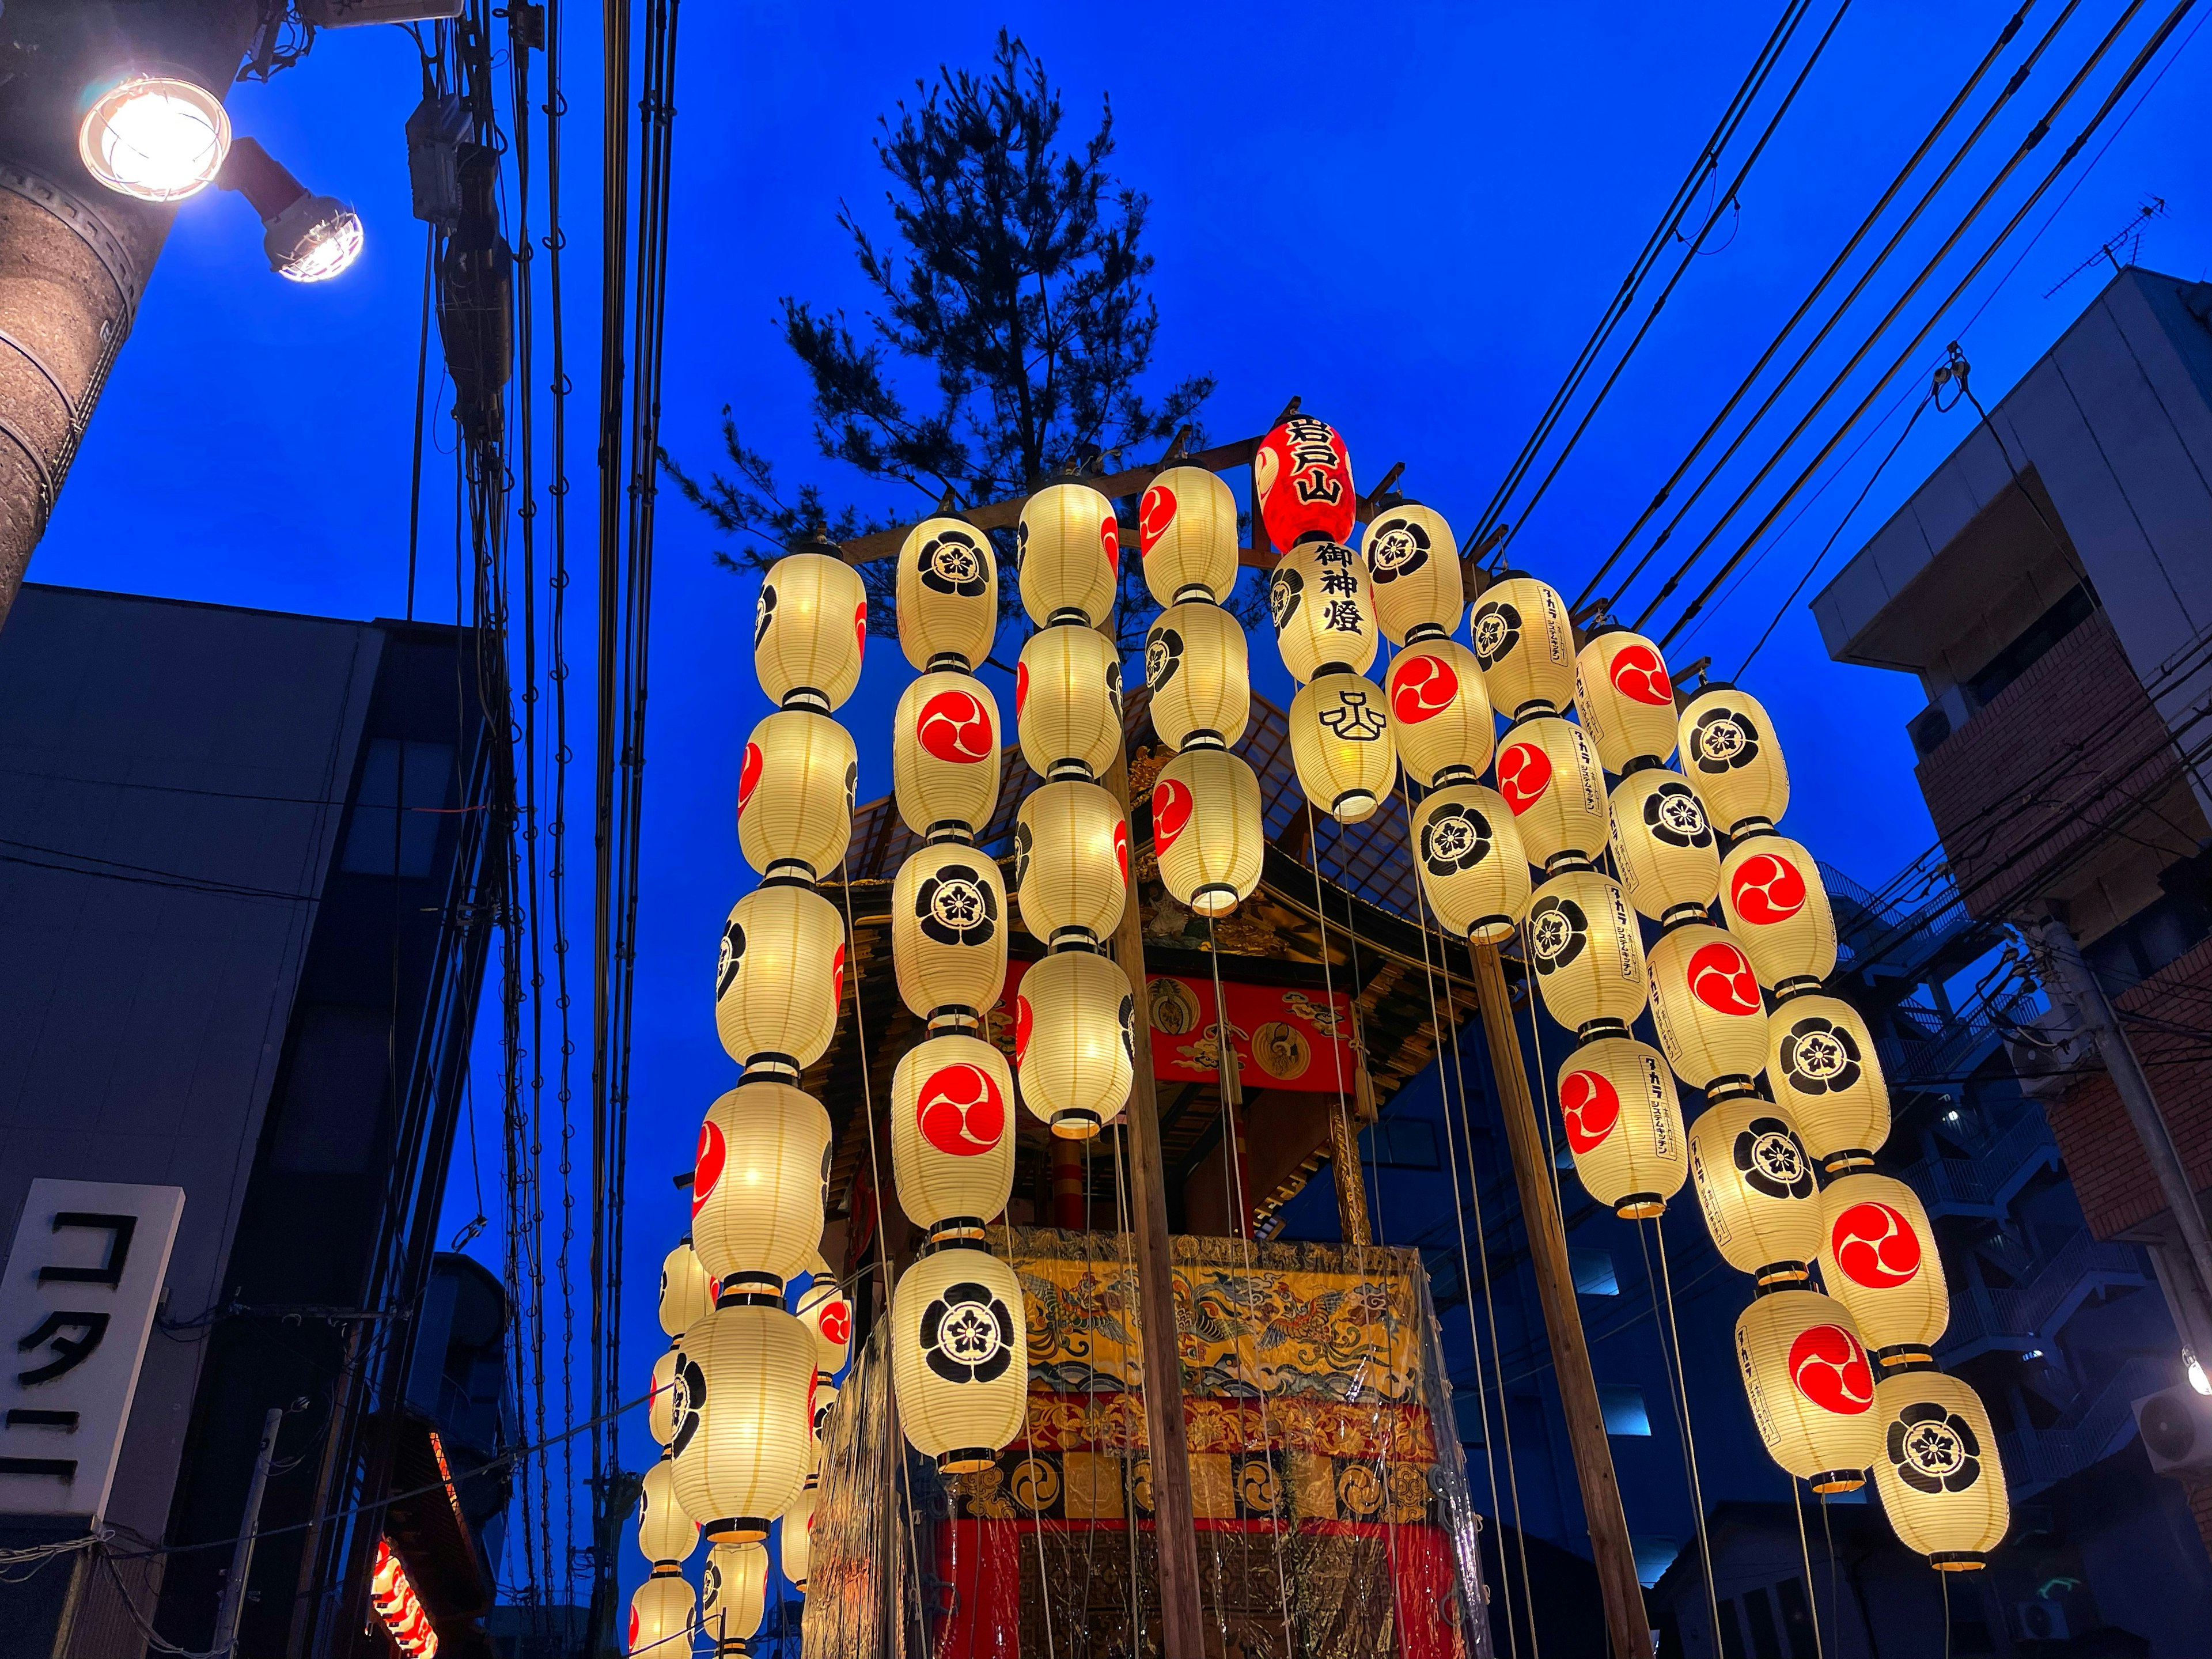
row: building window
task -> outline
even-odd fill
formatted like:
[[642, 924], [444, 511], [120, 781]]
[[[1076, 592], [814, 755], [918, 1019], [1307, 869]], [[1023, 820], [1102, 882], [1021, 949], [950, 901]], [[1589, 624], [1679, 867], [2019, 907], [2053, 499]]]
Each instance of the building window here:
[[1787, 1638], [1790, 1659], [1820, 1659], [1820, 1648], [1813, 1614], [1803, 1581], [1795, 1577], [1782, 1581], [1775, 1589], [1782, 1624]]
[[1613, 1257], [1608, 1251], [1593, 1249], [1570, 1248], [1568, 1255], [1572, 1281], [1577, 1294], [1590, 1296], [1617, 1296], [1620, 1290]]
[[1440, 1168], [1433, 1126], [1425, 1120], [1416, 1118], [1381, 1119], [1362, 1130], [1362, 1158], [1369, 1167], [1436, 1170]]
[[1967, 681], [1961, 689], [1970, 711], [1984, 708], [2095, 611], [2096, 598], [2086, 581], [2074, 586], [2023, 632]]
[[1749, 1632], [1752, 1659], [1784, 1659], [1779, 1633], [1769, 1594], [1763, 1588], [1747, 1590], [1743, 1596], [1744, 1612]]
[[441, 818], [438, 810], [447, 805], [453, 791], [454, 750], [450, 744], [375, 738], [368, 745], [340, 865], [343, 873], [422, 878], [432, 872]]
[[1717, 1603], [1715, 1611], [1719, 1620], [1719, 1634], [1722, 1659], [1747, 1659], [1735, 1600], [1731, 1598], [1720, 1598]]
[[1598, 1389], [1602, 1416], [1609, 1436], [1648, 1437], [1652, 1433], [1642, 1389], [1632, 1385], [1601, 1385]]

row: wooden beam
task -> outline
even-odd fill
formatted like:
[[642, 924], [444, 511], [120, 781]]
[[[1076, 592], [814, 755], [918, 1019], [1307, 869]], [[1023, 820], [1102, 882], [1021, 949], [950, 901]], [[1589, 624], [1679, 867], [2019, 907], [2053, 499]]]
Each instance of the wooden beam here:
[[1372, 1243], [1370, 1224], [1355, 1134], [1350, 1123], [1351, 1109], [1341, 1102], [1333, 1102], [1328, 1114], [1328, 1132], [1342, 1238], [1346, 1244], [1364, 1247]]
[[1650, 1659], [1653, 1645], [1568, 1260], [1565, 1232], [1537, 1121], [1498, 952], [1495, 945], [1473, 945], [1474, 977], [1540, 1298], [1585, 1512], [1613, 1659]]

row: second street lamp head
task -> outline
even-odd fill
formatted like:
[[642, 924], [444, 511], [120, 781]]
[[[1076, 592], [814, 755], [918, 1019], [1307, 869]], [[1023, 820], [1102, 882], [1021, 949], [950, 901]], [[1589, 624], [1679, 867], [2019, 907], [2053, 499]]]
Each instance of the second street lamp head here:
[[227, 112], [216, 94], [179, 75], [136, 70], [121, 75], [91, 95], [80, 124], [78, 152], [88, 171], [108, 189], [148, 202], [167, 203], [191, 196], [215, 180], [231, 147], [231, 127]]
[[272, 270], [293, 282], [317, 283], [336, 276], [350, 266], [363, 248], [363, 223], [353, 209], [331, 197], [312, 194], [255, 139], [243, 137], [232, 145], [220, 169], [219, 185], [246, 196], [264, 224], [264, 246]]

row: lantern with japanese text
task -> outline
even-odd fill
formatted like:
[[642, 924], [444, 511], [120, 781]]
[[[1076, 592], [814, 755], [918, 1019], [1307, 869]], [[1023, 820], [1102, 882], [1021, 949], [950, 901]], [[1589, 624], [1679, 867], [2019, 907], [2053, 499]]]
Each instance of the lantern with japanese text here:
[[1087, 1139], [1122, 1109], [1133, 1077], [1133, 998], [1127, 976], [1116, 963], [1090, 950], [1057, 951], [1029, 968], [1017, 992], [1015, 1052], [1021, 1097], [1030, 1111], [1066, 1139]]
[[950, 1475], [983, 1468], [1021, 1431], [1027, 1408], [1026, 1301], [1013, 1268], [994, 1256], [977, 1239], [953, 1238], [932, 1248], [900, 1276], [892, 1301], [891, 1355], [899, 1421], [909, 1442]]
[[1361, 547], [1382, 630], [1394, 645], [1409, 645], [1442, 638], [1455, 632], [1467, 610], [1464, 585], [1455, 538], [1443, 515], [1421, 504], [1407, 501], [1385, 510], [1366, 526]]
[[696, 1626], [697, 1607], [694, 1589], [678, 1570], [672, 1569], [650, 1575], [633, 1595], [629, 1615], [627, 1650], [630, 1655], [642, 1655], [650, 1650], [665, 1653], [679, 1650], [672, 1644], [685, 1642]]
[[1115, 600], [1120, 556], [1119, 529], [1112, 502], [1097, 490], [1079, 483], [1058, 483], [1035, 492], [1024, 501], [1018, 525], [1018, 575], [1023, 606], [1033, 623], [1042, 628], [1066, 623], [1091, 628], [1108, 618]]
[[1867, 1165], [1887, 1139], [1892, 1122], [1887, 1088], [1871, 1032], [1856, 1010], [1841, 1000], [1808, 989], [1780, 997], [1766, 1020], [1768, 1080], [1776, 1099], [1790, 1110], [1808, 1150], [1830, 1176]]
[[761, 687], [779, 707], [831, 713], [849, 697], [860, 675], [866, 635], [867, 599], [860, 573], [841, 558], [823, 553], [795, 552], [779, 559], [767, 573], [757, 605], [755, 665]]
[[1577, 1175], [1592, 1197], [1627, 1219], [1659, 1216], [1686, 1179], [1687, 1165], [1685, 1133], [1673, 1079], [1658, 1051], [1627, 1036], [1625, 1027], [1582, 1043], [1560, 1066], [1557, 1101]]
[[896, 578], [896, 608], [901, 646], [909, 663], [917, 670], [970, 672], [988, 656], [999, 623], [996, 561], [988, 533], [960, 520], [942, 515], [926, 520], [908, 532], [898, 555]]
[[1813, 1163], [1786, 1113], [1752, 1094], [1712, 1104], [1689, 1126], [1689, 1174], [1716, 1249], [1732, 1267], [1752, 1274], [1762, 1284], [1789, 1284], [1804, 1281], [1820, 1246], [1820, 1209]]
[[1480, 671], [1470, 652], [1449, 638], [1431, 635], [1409, 646], [1391, 662], [1387, 674], [1388, 708], [1396, 749], [1410, 778], [1425, 787], [1476, 781], [1489, 764], [1494, 744], [1494, 720]]
[[1247, 641], [1236, 617], [1211, 602], [1193, 599], [1166, 609], [1152, 624], [1146, 637], [1145, 666], [1152, 720], [1161, 739], [1176, 750], [1197, 743], [1232, 748], [1243, 738], [1249, 720], [1250, 696]]
[[804, 1594], [811, 1572], [811, 1530], [818, 1497], [818, 1486], [811, 1482], [793, 1507], [781, 1517], [778, 1531], [780, 1565], [785, 1576]]
[[716, 970], [714, 1008], [718, 1029], [725, 1050], [748, 1071], [793, 1081], [825, 1050], [834, 1032], [842, 995], [846, 943], [843, 921], [830, 900], [796, 879], [772, 878], [737, 902], [724, 927]]
[[892, 887], [890, 929], [894, 968], [902, 998], [909, 1011], [937, 1026], [976, 1026], [1000, 994], [1006, 969], [1008, 906], [1004, 880], [995, 862], [980, 850], [963, 842], [944, 842], [918, 848], [904, 860]]
[[1765, 1013], [1756, 978], [1741, 949], [1726, 932], [1702, 921], [1688, 921], [1668, 928], [1649, 949], [1648, 965], [1653, 1021], [1660, 1045], [1680, 1079], [1715, 1099], [1751, 1091], [1766, 1059]]
[[813, 1263], [811, 1282], [795, 1304], [794, 1314], [812, 1331], [816, 1343], [817, 1406], [823, 1398], [822, 1390], [844, 1365], [851, 1338], [852, 1305], [830, 1268], [817, 1256]]
[[653, 1565], [679, 1566], [696, 1547], [700, 1530], [677, 1501], [672, 1489], [672, 1461], [666, 1455], [647, 1470], [641, 1483], [636, 1535], [640, 1550]]
[[1469, 629], [1474, 653], [1483, 671], [1492, 706], [1510, 720], [1534, 714], [1560, 714], [1573, 702], [1577, 663], [1565, 601], [1548, 585], [1525, 573], [1510, 572], [1486, 586], [1474, 603]]
[[1095, 782], [1069, 781], [1046, 784], [1026, 795], [1020, 804], [1014, 835], [1016, 895], [1024, 927], [1042, 942], [1054, 945], [1075, 939], [1094, 944], [1118, 927], [1127, 899], [1128, 853], [1127, 825], [1114, 794]]
[[1000, 784], [1000, 723], [995, 701], [982, 683], [963, 672], [934, 672], [923, 674], [906, 687], [894, 714], [892, 759], [895, 793], [901, 819], [910, 831], [927, 841], [951, 837], [971, 841], [995, 811]]
[[2009, 1503], [1996, 1440], [1985, 1407], [1971, 1385], [1929, 1365], [1892, 1370], [1876, 1385], [1875, 1407], [1882, 1441], [1873, 1467], [1884, 1510], [1901, 1542], [1923, 1555], [1940, 1571], [1980, 1570], [2009, 1529]]
[[1771, 720], [1758, 700], [1732, 685], [1717, 683], [1706, 684], [1681, 708], [1677, 723], [1681, 770], [1692, 780], [1716, 824], [1734, 841], [1755, 828], [1770, 828], [1782, 817], [1789, 800], [1788, 774]]
[[717, 1098], [707, 1114], [700, 1132], [690, 1194], [693, 1233], [700, 1261], [725, 1293], [734, 1288], [754, 1289], [772, 1279], [775, 1291], [800, 1270], [817, 1249], [823, 1224], [823, 1192], [830, 1156], [831, 1124], [823, 1106], [797, 1087], [776, 1081], [745, 1082]]
[[1719, 895], [1730, 933], [1741, 943], [1761, 983], [1781, 995], [1814, 988], [1833, 970], [1837, 957], [1837, 931], [1825, 885], [1813, 857], [1798, 842], [1773, 832], [1754, 831], [1735, 843], [1719, 872]]
[[1091, 627], [1071, 623], [1041, 629], [1024, 644], [1018, 662], [1016, 679], [1017, 727], [1023, 756], [1033, 773], [1045, 779], [1091, 779], [1105, 775], [1119, 752], [1122, 737], [1121, 664], [1113, 641]]
[[1610, 821], [1603, 773], [1586, 738], [1576, 724], [1557, 716], [1540, 715], [1521, 720], [1507, 728], [1496, 757], [1497, 790], [1515, 815], [1528, 860], [1549, 871], [1570, 863], [1595, 861], [1607, 846]]
[[1826, 1296], [1804, 1289], [1777, 1288], [1761, 1292], [1739, 1317], [1735, 1333], [1737, 1360], [1755, 1424], [1771, 1457], [1787, 1471], [1824, 1495], [1861, 1488], [1881, 1449], [1873, 1366], [1847, 1308]]
[[1379, 641], [1367, 576], [1356, 555], [1338, 542], [1322, 540], [1302, 543], [1281, 556], [1269, 581], [1268, 603], [1282, 659], [1294, 678], [1303, 684], [1335, 672], [1364, 674], [1376, 655]]
[[1217, 605], [1229, 598], [1239, 572], [1238, 509], [1234, 494], [1222, 479], [1206, 469], [1187, 465], [1169, 468], [1156, 475], [1141, 498], [1139, 517], [1139, 544], [1146, 586], [1156, 601], [1164, 608], [1199, 598]]
[[726, 1290], [715, 1310], [686, 1334], [678, 1367], [672, 1441], [675, 1498], [713, 1545], [765, 1538], [769, 1522], [788, 1507], [803, 1487], [811, 1453], [811, 1409], [816, 1372], [814, 1337], [802, 1322], [782, 1308], [778, 1294]]
[[1673, 685], [1658, 647], [1651, 641], [1617, 625], [1595, 629], [1576, 659], [1575, 703], [1583, 725], [1607, 770], [1625, 775], [1631, 763], [1642, 758], [1663, 763], [1676, 747], [1677, 736]]
[[1885, 1370], [1931, 1360], [1933, 1346], [1948, 1328], [1949, 1307], [1945, 1276], [1929, 1217], [1917, 1194], [1906, 1184], [1869, 1170], [1832, 1179], [1821, 1194], [1822, 1231], [1819, 1257], [1823, 1284], [1850, 1311], [1874, 1357]]
[[1525, 912], [1528, 953], [1546, 1009], [1554, 1021], [1578, 1036], [1601, 1021], [1626, 1028], [1643, 1012], [1646, 998], [1646, 972], [1639, 929], [1620, 885], [1596, 871], [1586, 866], [1565, 870], [1537, 887]]
[[1692, 787], [1679, 774], [1646, 762], [1614, 787], [1609, 800], [1609, 842], [1622, 886], [1640, 914], [1666, 924], [1680, 920], [1705, 920], [1719, 886], [1721, 865], [1717, 838]]
[[850, 837], [852, 806], [858, 778], [857, 752], [850, 732], [828, 715], [803, 709], [774, 712], [757, 723], [745, 748], [738, 789], [738, 826], [741, 852], [751, 866], [765, 876], [795, 875], [811, 884], [834, 870], [845, 856]]
[[1301, 788], [1312, 805], [1346, 824], [1360, 823], [1373, 815], [1395, 780], [1396, 756], [1382, 690], [1357, 672], [1330, 672], [1316, 678], [1297, 692], [1288, 715], [1293, 760]]
[[713, 1644], [714, 1659], [734, 1659], [751, 1654], [753, 1642], [763, 1622], [771, 1562], [765, 1542], [717, 1544], [709, 1551], [702, 1574], [699, 1627]]
[[958, 1233], [979, 1235], [985, 1224], [1005, 1212], [1014, 1175], [1013, 1079], [997, 1048], [972, 1036], [948, 1034], [931, 1037], [903, 1055], [893, 1074], [890, 1126], [895, 1181], [899, 1200], [908, 1218], [933, 1237]]
[[1202, 917], [1227, 915], [1258, 887], [1266, 845], [1261, 787], [1251, 766], [1240, 757], [1219, 748], [1193, 747], [1173, 757], [1160, 769], [1151, 793], [1152, 843], [1161, 878], [1170, 895]]
[[1358, 501], [1347, 450], [1340, 435], [1327, 422], [1309, 416], [1294, 413], [1265, 435], [1256, 448], [1251, 463], [1255, 493], [1266, 533], [1274, 546], [1282, 550], [1316, 537], [1340, 544], [1349, 538], [1358, 517]]
[[663, 1332], [678, 1339], [690, 1324], [713, 1308], [718, 1289], [694, 1249], [689, 1234], [663, 1259], [657, 1313]]
[[1530, 874], [1514, 817], [1495, 791], [1468, 782], [1437, 789], [1425, 798], [1413, 811], [1415, 866], [1430, 906], [1450, 935], [1484, 944], [1498, 944], [1511, 936], [1530, 898]]

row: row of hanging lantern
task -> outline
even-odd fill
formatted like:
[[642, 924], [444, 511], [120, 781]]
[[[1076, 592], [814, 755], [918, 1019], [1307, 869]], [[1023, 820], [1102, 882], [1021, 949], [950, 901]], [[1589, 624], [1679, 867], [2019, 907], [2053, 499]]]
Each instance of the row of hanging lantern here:
[[[1888, 1097], [1870, 1032], [1851, 1006], [1822, 988], [1836, 959], [1835, 923], [1813, 857], [1776, 828], [1788, 802], [1788, 775], [1767, 714], [1753, 696], [1720, 683], [1680, 699], [1655, 643], [1622, 628], [1596, 629], [1579, 648], [1561, 596], [1533, 575], [1505, 572], [1475, 602], [1467, 648], [1452, 639], [1464, 611], [1457, 547], [1441, 514], [1410, 502], [1387, 508], [1367, 525], [1358, 559], [1348, 550], [1357, 510], [1348, 455], [1331, 427], [1294, 415], [1261, 441], [1254, 465], [1261, 519], [1282, 556], [1269, 594], [1283, 660], [1301, 687], [1290, 715], [1300, 787], [1314, 805], [1351, 824], [1373, 813], [1400, 765], [1425, 793], [1412, 814], [1413, 864], [1431, 909], [1456, 937], [1495, 945], [1524, 927], [1527, 961], [1547, 1013], [1577, 1039], [1557, 1078], [1562, 1125], [1577, 1173], [1590, 1194], [1626, 1218], [1655, 1218], [1691, 1179], [1717, 1249], [1759, 1286], [1737, 1328], [1737, 1353], [1756, 1425], [1776, 1462], [1824, 1493], [1862, 1486], [1870, 1468], [1899, 1536], [1943, 1569], [1977, 1567], [2005, 1532], [2009, 1510], [1986, 1413], [1969, 1385], [1936, 1369], [1930, 1348], [1948, 1323], [1948, 1298], [1927, 1214], [1910, 1188], [1871, 1167], [1889, 1128]], [[1385, 702], [1366, 678], [1378, 626], [1395, 646]], [[1685, 1131], [1676, 1079], [1705, 1094], [1707, 1108]], [[1648, 1009], [1657, 1048], [1632, 1033]], [[1638, 915], [1657, 926], [1648, 953]]]
[[369, 1598], [373, 1612], [384, 1628], [395, 1650], [406, 1659], [435, 1659], [440, 1649], [439, 1637], [388, 1537], [380, 1535], [372, 1565]]

